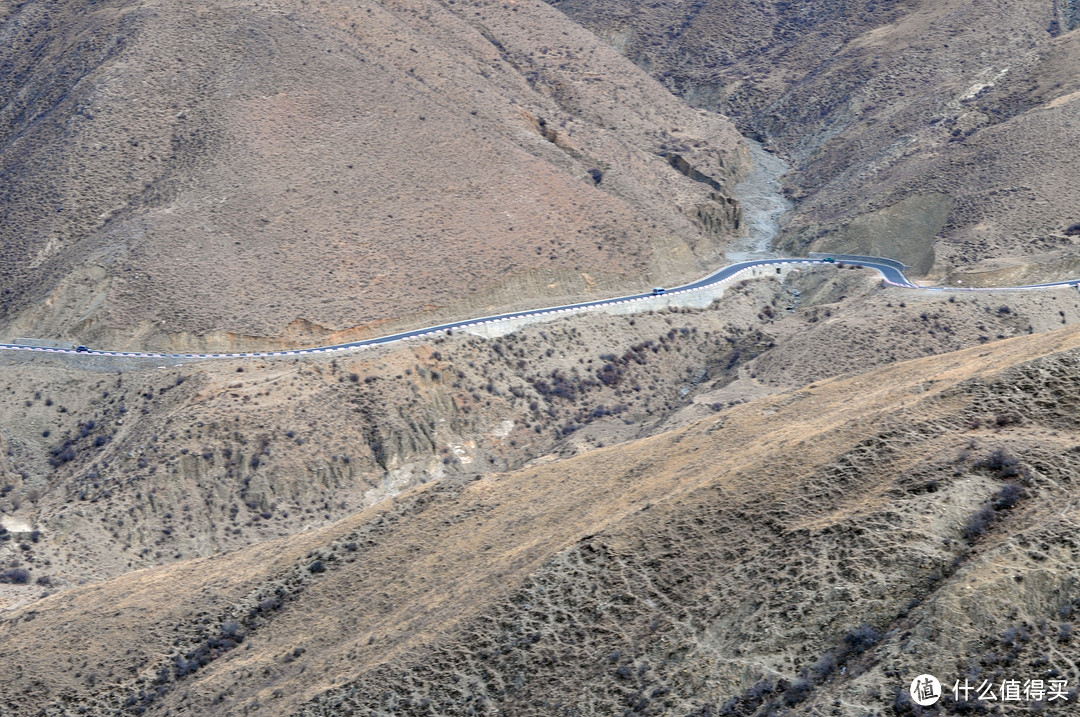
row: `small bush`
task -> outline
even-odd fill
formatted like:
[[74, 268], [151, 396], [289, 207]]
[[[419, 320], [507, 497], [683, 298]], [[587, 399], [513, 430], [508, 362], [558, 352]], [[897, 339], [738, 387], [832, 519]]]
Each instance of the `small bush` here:
[[20, 568], [11, 568], [0, 572], [0, 583], [15, 584], [27, 584], [30, 580], [30, 574], [26, 569]]
[[773, 691], [775, 685], [770, 681], [766, 679], [758, 682], [749, 688], [745, 694], [745, 700], [752, 704], [760, 703], [763, 699]]
[[823, 654], [815, 665], [811, 669], [818, 681], [822, 681], [828, 678], [837, 669], [837, 662], [835, 654], [831, 651]]
[[988, 530], [995, 518], [995, 512], [991, 506], [984, 506], [971, 516], [963, 528], [963, 535], [967, 540], [972, 541], [976, 539]]
[[992, 504], [993, 510], [1004, 510], [1012, 508], [1022, 499], [1027, 496], [1024, 488], [1014, 483], [1011, 483], [1004, 486], [994, 497]]
[[290, 663], [296, 660], [306, 652], [305, 648], [298, 647], [283, 657], [283, 662]]
[[999, 413], [994, 420], [999, 427], [1003, 427], [1011, 425], [1018, 425], [1022, 423], [1022, 417], [1015, 411]]
[[259, 604], [258, 611], [263, 612], [269, 612], [277, 610], [282, 607], [282, 603], [280, 599], [276, 597], [271, 597], [262, 600]]
[[76, 455], [74, 447], [70, 443], [66, 443], [55, 449], [49, 460], [51, 466], [55, 468], [59, 467], [75, 459]]
[[1003, 634], [1001, 640], [1002, 644], [1012, 647], [1018, 644], [1023, 644], [1029, 642], [1031, 637], [1027, 630], [1022, 627], [1013, 627], [1006, 630]]
[[986, 469], [997, 472], [997, 478], [1003, 478], [1015, 477], [1022, 474], [1018, 459], [1011, 455], [1008, 451], [1003, 448], [997, 448], [988, 457], [976, 463], [974, 467], [978, 469]]
[[783, 696], [783, 701], [786, 706], [791, 707], [805, 700], [813, 692], [813, 687], [809, 681], [805, 679], [798, 679], [788, 687]]
[[877, 644], [881, 639], [882, 635], [877, 629], [867, 623], [863, 623], [862, 625], [848, 632], [844, 637], [845, 646], [850, 654], [858, 654], [863, 652]]

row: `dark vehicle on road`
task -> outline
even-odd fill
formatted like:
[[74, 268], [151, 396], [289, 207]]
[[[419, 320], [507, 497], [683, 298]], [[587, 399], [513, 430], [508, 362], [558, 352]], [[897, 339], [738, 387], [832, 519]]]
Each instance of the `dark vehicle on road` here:
[[826, 262], [831, 263], [835, 263], [836, 260], [832, 257], [828, 257], [823, 260]]
[[84, 345], [80, 345], [75, 348], [76, 353], [77, 352], [82, 353], [88, 353], [92, 350], [90, 348]]

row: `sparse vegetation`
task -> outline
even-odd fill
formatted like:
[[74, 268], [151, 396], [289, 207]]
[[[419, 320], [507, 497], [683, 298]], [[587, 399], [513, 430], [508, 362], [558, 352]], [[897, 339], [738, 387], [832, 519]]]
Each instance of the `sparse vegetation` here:
[[28, 570], [21, 568], [8, 568], [0, 572], [0, 583], [15, 584], [27, 584], [30, 580], [31, 576]]
[[[1054, 178], [1073, 150], [1070, 21], [1063, 3], [964, 15], [958, 3], [760, 3], [614, 4], [551, 0], [560, 10], [597, 19], [598, 40], [540, 3], [283, 3], [81, 7], [68, 3], [11, 3], [0, 11], [11, 146], [0, 161], [12, 188], [0, 217], [20, 243], [0, 272], [0, 321], [98, 344], [253, 349], [346, 341], [453, 318], [617, 293], [700, 273], [756, 215], [729, 196], [745, 162], [727, 119], [683, 106], [677, 96], [722, 109], [798, 165], [781, 182], [797, 206], [781, 224], [781, 250], [874, 252], [886, 240], [915, 275], [932, 271], [960, 291], [915, 292], [886, 284], [851, 261], [735, 283], [710, 307], [701, 293], [648, 300], [672, 305], [626, 316], [592, 311], [516, 328], [483, 326], [360, 351], [219, 362], [7, 354], [0, 401], [0, 631], [0, 713], [89, 714], [520, 715], [524, 717], [746, 717], [923, 715], [904, 691], [914, 668], [975, 681], [1024, 674], [1080, 680], [1073, 654], [1080, 558], [1077, 509], [1080, 300], [1074, 288], [1004, 294], [962, 289], [1001, 276], [1056, 276], [1070, 265], [1075, 184]], [[978, 703], [944, 697], [938, 713], [976, 713]], [[1017, 708], [1066, 714], [1069, 704], [1038, 701]], [[1036, 121], [1053, 141], [1025, 136]], [[621, 55], [650, 68], [658, 85]]]

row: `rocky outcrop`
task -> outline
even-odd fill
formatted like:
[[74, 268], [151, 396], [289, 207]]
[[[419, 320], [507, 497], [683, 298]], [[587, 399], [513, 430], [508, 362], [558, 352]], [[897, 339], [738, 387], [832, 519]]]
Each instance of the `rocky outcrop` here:
[[712, 201], [697, 206], [696, 218], [706, 232], [717, 238], [729, 237], [740, 233], [744, 230], [742, 208], [738, 200], [716, 193], [710, 197]]

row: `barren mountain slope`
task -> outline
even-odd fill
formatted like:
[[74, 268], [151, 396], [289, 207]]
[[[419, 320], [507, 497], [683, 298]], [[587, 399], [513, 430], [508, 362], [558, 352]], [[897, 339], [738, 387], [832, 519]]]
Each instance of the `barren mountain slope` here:
[[[897, 3], [855, 2], [747, 2], [731, 0], [686, 3], [556, 0], [552, 3], [597, 32], [693, 104], [729, 113], [744, 131], [758, 134], [792, 161], [795, 169], [787, 178], [788, 192], [802, 200], [780, 239], [783, 250], [847, 251], [893, 256], [930, 275], [999, 285], [1017, 277], [1062, 278], [1074, 275], [1075, 238], [1066, 231], [1080, 222], [1080, 190], [1072, 175], [1080, 157], [1076, 100], [1080, 85], [1080, 15], [1074, 2], [1008, 0], [974, 3], [957, 0], [909, 0]], [[959, 269], [976, 274], [950, 276]]]
[[319, 341], [394, 326], [547, 302], [693, 276], [717, 262], [725, 242], [740, 231], [740, 209], [721, 188], [741, 173], [746, 151], [725, 119], [688, 108], [607, 46], [541, 2], [460, 2], [194, 2], [65, 0], [23, 3], [0, 19], [0, 170], [4, 179], [0, 193], [0, 330], [5, 336], [63, 337], [112, 346], [241, 347]]
[[0, 610], [38, 599], [43, 594], [145, 568], [214, 554], [324, 526], [420, 483], [517, 469], [534, 460], [552, 460], [654, 434], [716, 413], [730, 406], [835, 376], [1080, 322], [1080, 298], [1075, 290], [947, 297], [883, 287], [864, 271], [824, 268], [736, 286], [711, 307], [622, 316], [579, 315], [489, 339], [457, 333], [430, 343], [390, 347], [327, 358], [198, 362], [160, 368], [158, 359], [138, 365], [97, 358], [75, 364], [67, 358], [5, 356], [0, 394], [0, 521], [13, 539], [0, 538], [0, 570], [26, 570], [26, 584], [0, 584]]
[[1076, 525], [1080, 386], [1080, 330], [1069, 327], [937, 357], [920, 359], [738, 406], [679, 430], [512, 473], [429, 484], [326, 528], [215, 558], [192, 560], [65, 592], [5, 616], [0, 626], [0, 666], [5, 714], [47, 713], [242, 714], [479, 715], [717, 714], [723, 705], [741, 715], [795, 706], [800, 713], [858, 715], [906, 706], [897, 696], [916, 673], [930, 671], [944, 678], [1037, 671], [1044, 654], [1073, 687], [1080, 676], [1065, 656], [1076, 653], [1066, 624], [1080, 604]]
[[[502, 325], [330, 356], [205, 362], [0, 353], [0, 717], [287, 715], [590, 717], [852, 717], [980, 713], [982, 706], [948, 699], [926, 712], [905, 698], [912, 676], [929, 671], [943, 680], [1064, 679], [1068, 700], [1002, 706], [1001, 712], [1071, 714], [1080, 698], [1080, 651], [1072, 630], [1080, 600], [1080, 295], [1073, 286], [1044, 291], [920, 292], [886, 285], [868, 271], [840, 263], [734, 284], [711, 306], [697, 294], [652, 298], [665, 309], [631, 314], [579, 313], [501, 333]], [[540, 0], [61, 0], [0, 7], [0, 336], [34, 334], [121, 345], [249, 347], [336, 340], [466, 314], [665, 282], [712, 264], [743, 221], [730, 189], [745, 168], [746, 152], [724, 117], [688, 108], [618, 53], [619, 49], [695, 104], [728, 110], [796, 164], [786, 186], [799, 203], [782, 239], [787, 248], [851, 249], [895, 256], [947, 282], [1019, 282], [1080, 269], [1071, 252], [1075, 118], [1080, 7], [1076, 2], [845, 1], [555, 2], [617, 46], [608, 47]]]

